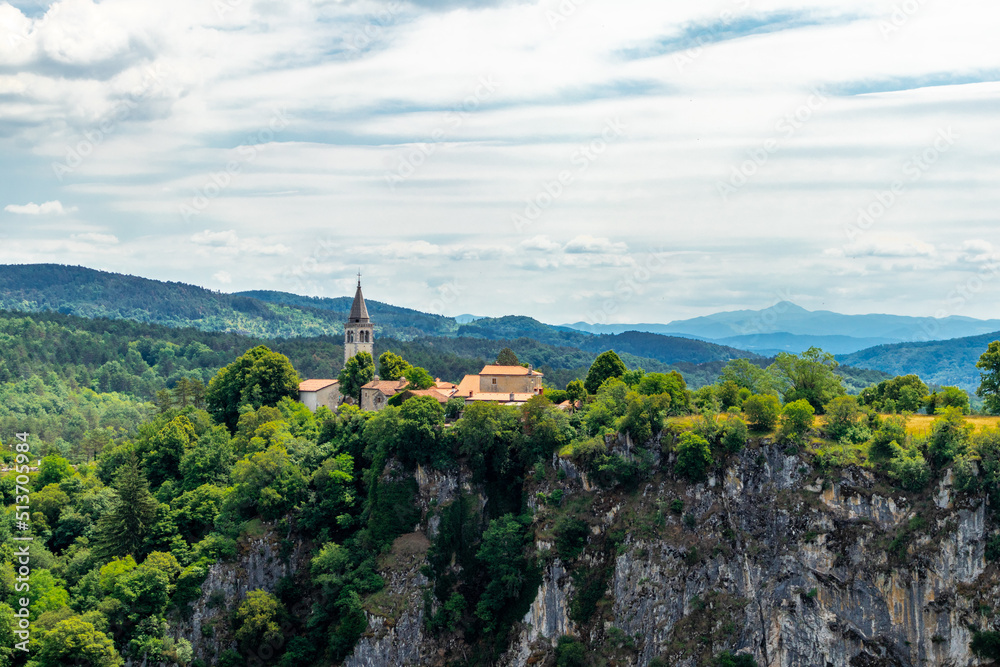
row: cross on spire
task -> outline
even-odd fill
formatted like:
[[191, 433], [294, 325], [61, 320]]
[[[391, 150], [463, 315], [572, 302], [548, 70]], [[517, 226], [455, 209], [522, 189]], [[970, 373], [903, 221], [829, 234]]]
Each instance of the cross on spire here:
[[358, 279], [358, 285], [360, 288], [361, 275], [360, 268], [357, 275]]

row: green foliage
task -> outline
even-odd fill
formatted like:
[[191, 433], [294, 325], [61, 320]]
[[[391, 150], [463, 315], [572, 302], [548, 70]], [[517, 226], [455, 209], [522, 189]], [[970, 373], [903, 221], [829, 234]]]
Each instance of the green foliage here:
[[585, 385], [581, 380], [571, 380], [566, 386], [567, 397], [573, 404], [582, 401], [586, 398], [587, 392]]
[[641, 394], [646, 396], [669, 395], [670, 399], [668, 406], [671, 414], [684, 414], [688, 409], [690, 400], [685, 381], [682, 375], [675, 371], [668, 373], [650, 373], [645, 375], [638, 384], [637, 391]]
[[927, 414], [936, 414], [946, 408], [956, 408], [960, 410], [962, 414], [969, 414], [970, 410], [969, 395], [963, 390], [956, 387], [943, 387], [924, 398], [924, 404]]
[[243, 651], [248, 653], [268, 644], [279, 646], [283, 639], [279, 621], [284, 612], [283, 606], [273, 594], [260, 590], [254, 590], [249, 592], [236, 610], [236, 625], [235, 638], [240, 645]]
[[483, 623], [484, 631], [488, 633], [493, 632], [499, 627], [504, 611], [508, 609], [510, 604], [521, 597], [526, 582], [528, 566], [525, 556], [525, 549], [530, 538], [530, 531], [510, 513], [490, 522], [476, 556], [488, 579], [486, 587], [476, 606], [475, 614]]
[[[717, 381], [720, 386], [730, 383], [747, 390], [752, 394], [769, 394], [775, 390], [775, 378], [766, 370], [756, 365], [749, 360], [744, 358], [729, 360], [723, 368]], [[737, 406], [739, 402], [735, 402], [730, 405]]]
[[590, 532], [589, 527], [586, 523], [578, 518], [562, 514], [556, 521], [554, 528], [556, 550], [560, 557], [567, 561], [573, 560], [582, 552]]
[[902, 417], [887, 417], [881, 421], [879, 428], [873, 434], [869, 448], [869, 458], [875, 462], [884, 462], [892, 458], [895, 453], [895, 448], [906, 441], [906, 420]]
[[715, 394], [718, 401], [720, 410], [728, 410], [741, 407], [742, 402], [740, 395], [740, 387], [734, 380], [723, 380], [720, 378]]
[[248, 351], [221, 370], [209, 383], [206, 395], [207, 409], [217, 421], [224, 423], [231, 431], [235, 431], [241, 406], [249, 406], [255, 410], [265, 405], [274, 407], [282, 397], [287, 396], [298, 399], [299, 376], [286, 356], [277, 352], [272, 352], [267, 346], [261, 345]]
[[362, 386], [373, 380], [375, 372], [374, 360], [368, 352], [363, 351], [347, 360], [338, 377], [340, 390], [343, 396], [352, 397], [360, 404]]
[[379, 356], [378, 363], [378, 373], [381, 380], [391, 381], [400, 379], [411, 366], [403, 357], [391, 351], [386, 351]]
[[39, 466], [39, 472], [34, 484], [39, 488], [52, 484], [57, 484], [73, 475], [74, 471], [69, 461], [66, 459], [56, 455], [50, 455], [43, 458]]
[[740, 418], [734, 415], [730, 415], [722, 423], [719, 436], [719, 441], [723, 451], [726, 453], [737, 453], [744, 448], [749, 437], [749, 430], [746, 423]]
[[585, 664], [586, 650], [585, 646], [572, 636], [563, 635], [559, 637], [556, 648], [556, 663], [557, 667], [584, 667]]
[[989, 630], [974, 631], [970, 645], [971, 651], [977, 656], [984, 659], [995, 660], [1000, 660], [1000, 632]]
[[746, 653], [734, 654], [728, 651], [723, 651], [715, 656], [713, 663], [716, 667], [758, 667], [758, 664], [752, 655]]
[[835, 440], [841, 440], [851, 428], [860, 425], [865, 413], [864, 409], [860, 406], [856, 397], [852, 396], [839, 396], [825, 405], [826, 419], [826, 432], [829, 437]]
[[238, 462], [232, 470], [232, 479], [236, 487], [227, 499], [226, 507], [247, 519], [258, 513], [264, 520], [275, 520], [289, 512], [305, 495], [307, 482], [299, 466], [294, 462], [285, 448], [280, 445], [273, 445], [265, 451], [256, 453]]
[[1000, 414], [1000, 341], [994, 341], [989, 343], [987, 350], [983, 352], [975, 366], [980, 369], [980, 384], [976, 391], [977, 395], [983, 398], [984, 408], [989, 414]]
[[969, 445], [973, 428], [971, 424], [966, 423], [961, 409], [957, 407], [947, 407], [940, 412], [940, 417], [933, 422], [928, 442], [928, 453], [932, 464], [937, 467], [942, 467], [966, 451]]
[[520, 365], [517, 355], [508, 347], [503, 347], [497, 355], [495, 363], [496, 365], [505, 366], [516, 366]]
[[712, 466], [712, 457], [709, 443], [702, 437], [686, 431], [679, 438], [676, 446], [677, 458], [675, 465], [675, 473], [687, 479], [691, 482], [700, 482], [706, 478], [708, 469]]
[[37, 657], [38, 667], [62, 667], [66, 665], [81, 665], [91, 667], [117, 667], [123, 663], [110, 638], [104, 633], [97, 630], [92, 623], [85, 621], [77, 615], [59, 622], [48, 632], [44, 633], [40, 641]]
[[133, 454], [127, 462], [119, 469], [114, 486], [114, 496], [110, 510], [100, 518], [96, 531], [95, 551], [103, 558], [141, 553], [143, 544], [156, 518], [157, 503], [150, 493], [148, 484], [140, 469], [137, 457]]
[[844, 394], [841, 378], [834, 371], [839, 365], [832, 355], [812, 346], [799, 356], [783, 352], [778, 354], [773, 364], [768, 368], [768, 372], [774, 377], [785, 402], [789, 403], [801, 399], [807, 400], [818, 413], [822, 413], [825, 405], [838, 396]]
[[799, 399], [785, 405], [782, 411], [781, 422], [781, 433], [784, 438], [795, 440], [800, 439], [812, 427], [815, 409], [806, 399]]
[[588, 393], [595, 394], [604, 382], [608, 379], [614, 377], [621, 377], [627, 369], [625, 365], [617, 354], [611, 350], [607, 350], [599, 355], [591, 365], [584, 383], [586, 389]]
[[420, 510], [415, 501], [418, 490], [418, 485], [412, 476], [400, 481], [380, 480], [370, 492], [369, 499], [367, 532], [373, 548], [377, 551], [386, 548], [398, 536], [412, 530], [420, 519]]
[[870, 407], [878, 412], [916, 412], [923, 404], [924, 399], [929, 393], [929, 389], [917, 375], [909, 374], [885, 380], [873, 386], [867, 387], [860, 392], [858, 399], [860, 405]]
[[409, 384], [408, 388], [420, 390], [430, 388], [435, 386], [435, 380], [426, 370], [420, 367], [410, 367], [403, 373]]
[[641, 395], [631, 391], [626, 397], [627, 405], [621, 424], [621, 429], [630, 435], [633, 441], [638, 444], [644, 444], [662, 431], [665, 417], [670, 411], [672, 400], [669, 393], [662, 393], [654, 395]]
[[911, 491], [919, 491], [925, 488], [931, 477], [930, 467], [920, 452], [915, 449], [904, 450], [897, 445], [894, 449], [895, 453], [888, 465], [890, 477], [896, 480], [902, 488]]
[[756, 394], [744, 399], [742, 408], [748, 427], [753, 430], [763, 432], [772, 430], [777, 423], [781, 409], [780, 403], [775, 396], [768, 394]]
[[464, 399], [455, 397], [448, 400], [444, 407], [445, 418], [451, 420], [458, 419], [465, 407], [465, 403]]
[[443, 443], [440, 436], [444, 420], [444, 407], [432, 396], [415, 396], [404, 402], [400, 409], [400, 427], [397, 454], [402, 460], [422, 464], [434, 462], [442, 467], [448, 464], [446, 454], [439, 445]]

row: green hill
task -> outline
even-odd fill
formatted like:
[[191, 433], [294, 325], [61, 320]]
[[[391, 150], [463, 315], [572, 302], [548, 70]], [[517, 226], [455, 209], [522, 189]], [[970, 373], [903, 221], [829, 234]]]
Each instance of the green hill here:
[[917, 374], [925, 383], [959, 387], [971, 393], [979, 387], [980, 376], [975, 364], [990, 342], [1000, 339], [1000, 331], [988, 334], [947, 340], [882, 345], [836, 357], [842, 364], [879, 370], [894, 375]]

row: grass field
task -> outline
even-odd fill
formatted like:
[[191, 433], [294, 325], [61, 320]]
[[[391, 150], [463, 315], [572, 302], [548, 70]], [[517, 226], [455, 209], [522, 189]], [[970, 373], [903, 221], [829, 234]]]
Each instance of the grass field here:
[[[907, 421], [907, 432], [916, 435], [926, 435], [930, 433], [932, 423], [938, 417], [930, 415], [911, 415]], [[974, 430], [978, 431], [984, 428], [994, 428], [1000, 425], [1000, 416], [969, 415], [965, 417], [966, 421], [974, 426]]]

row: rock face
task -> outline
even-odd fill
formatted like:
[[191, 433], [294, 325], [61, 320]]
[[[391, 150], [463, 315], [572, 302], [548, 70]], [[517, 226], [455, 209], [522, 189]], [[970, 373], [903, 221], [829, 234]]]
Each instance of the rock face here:
[[[657, 655], [672, 665], [693, 666], [722, 650], [751, 653], [762, 667], [977, 665], [969, 650], [970, 628], [991, 626], [982, 601], [997, 601], [998, 579], [985, 562], [986, 512], [983, 500], [953, 494], [949, 479], [923, 496], [902, 493], [879, 483], [870, 472], [853, 467], [838, 472], [820, 471], [774, 444], [743, 451], [706, 483], [691, 486], [661, 474], [632, 493], [594, 489], [568, 461], [558, 461], [559, 479], [530, 488], [529, 496], [562, 488], [566, 498], [580, 493], [591, 497], [589, 548], [571, 564], [548, 555], [551, 544], [542, 539], [535, 545], [545, 562], [539, 592], [498, 664], [514, 666], [552, 663], [552, 648], [560, 635], [574, 635], [597, 651], [616, 644], [615, 664], [644, 667]], [[370, 667], [433, 663], [449, 649], [422, 633], [422, 593], [426, 580], [411, 574], [392, 583], [395, 593], [409, 600], [399, 619], [370, 618], [370, 636], [363, 639], [347, 665]], [[571, 571], [590, 570], [607, 567], [607, 586], [596, 613], [581, 624], [570, 619], [575, 592]], [[426, 498], [439, 497], [442, 502], [458, 487], [453, 481], [424, 475], [420, 482]], [[544, 533], [545, 510], [532, 500], [540, 534]], [[615, 533], [614, 549], [596, 549]], [[681, 512], [669, 509], [675, 500], [684, 503]]]
[[[295, 572], [300, 555], [300, 548], [296, 548], [288, 558], [281, 558], [278, 540], [273, 532], [267, 531], [263, 536], [251, 538], [240, 547], [237, 559], [231, 562], [220, 562], [212, 565], [202, 586], [202, 596], [192, 604], [193, 612], [170, 629], [174, 639], [185, 639], [191, 642], [195, 659], [204, 660], [206, 664], [214, 664], [218, 656], [228, 648], [236, 648], [226, 623], [228, 613], [237, 608], [250, 590], [274, 591], [280, 579]], [[274, 654], [276, 647], [262, 646], [257, 650], [264, 661]]]

